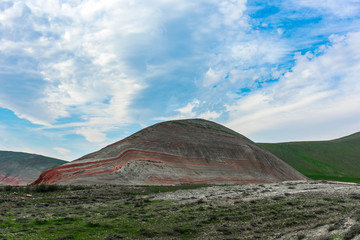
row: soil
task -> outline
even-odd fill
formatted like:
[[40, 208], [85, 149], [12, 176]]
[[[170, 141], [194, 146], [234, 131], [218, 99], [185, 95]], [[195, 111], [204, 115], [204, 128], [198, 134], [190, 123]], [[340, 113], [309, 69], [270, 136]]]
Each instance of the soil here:
[[[360, 184], [329, 181], [287, 181], [282, 183], [266, 184], [232, 185], [226, 186], [213, 186], [205, 188], [190, 190], [179, 190], [175, 192], [163, 193], [154, 195], [154, 200], [164, 200], [176, 202], [179, 204], [183, 204], [200, 200], [206, 202], [219, 201], [223, 204], [235, 204], [239, 199], [246, 202], [268, 198], [277, 199], [295, 199], [299, 196], [307, 198], [308, 200], [320, 198], [327, 199], [327, 197], [341, 199], [345, 205], [348, 204], [347, 199], [356, 199], [360, 200]], [[272, 236], [268, 236], [267, 239], [334, 239], [360, 239], [360, 230], [353, 234], [354, 236], [350, 238], [345, 238], [345, 235], [352, 230], [354, 231], [354, 226], [359, 226], [360, 220], [360, 211], [326, 223], [318, 223], [314, 226], [291, 230], [291, 229]]]
[[47, 185], [20, 187], [0, 187], [0, 239], [168, 239], [324, 239], [360, 239], [360, 185], [351, 183], [316, 181], [289, 181], [275, 184], [253, 184], [213, 186], [131, 186], [106, 185], [98, 186], [66, 186]]

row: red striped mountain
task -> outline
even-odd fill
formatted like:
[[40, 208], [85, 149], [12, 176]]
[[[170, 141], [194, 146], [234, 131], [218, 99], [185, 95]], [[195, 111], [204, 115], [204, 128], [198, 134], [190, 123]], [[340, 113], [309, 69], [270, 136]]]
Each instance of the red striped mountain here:
[[37, 179], [42, 172], [46, 170], [66, 163], [66, 161], [34, 154], [20, 152], [4, 151], [0, 151], [0, 185], [26, 185], [31, 183]]
[[260, 148], [250, 140], [234, 131], [216, 123], [200, 119], [191, 119], [163, 122], [146, 128], [120, 141], [64, 165], [46, 171], [32, 184], [118, 184], [151, 185], [196, 184], [254, 183], [277, 182], [287, 180], [305, 180], [304, 176], [272, 154]]

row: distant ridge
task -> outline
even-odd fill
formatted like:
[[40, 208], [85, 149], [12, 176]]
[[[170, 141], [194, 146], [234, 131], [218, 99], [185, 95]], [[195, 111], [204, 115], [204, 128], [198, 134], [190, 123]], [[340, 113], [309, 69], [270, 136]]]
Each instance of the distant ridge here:
[[260, 148], [250, 140], [234, 131], [216, 123], [200, 119], [189, 119], [187, 120], [167, 121], [148, 127], [120, 141], [110, 145], [98, 151], [61, 166], [45, 171], [33, 184], [116, 184], [149, 185], [200, 184], [251, 183], [277, 182], [287, 180], [302, 180], [306, 178], [274, 155]]
[[4, 151], [0, 151], [0, 185], [26, 185], [31, 183], [44, 171], [50, 168], [56, 167], [65, 163], [66, 161], [34, 154], [20, 152]]
[[298, 142], [276, 143], [258, 143], [259, 146], [271, 152], [286, 162], [300, 172], [306, 176], [313, 179], [333, 180], [340, 181], [360, 182], [360, 132], [358, 132], [348, 136], [328, 141], [308, 141]]

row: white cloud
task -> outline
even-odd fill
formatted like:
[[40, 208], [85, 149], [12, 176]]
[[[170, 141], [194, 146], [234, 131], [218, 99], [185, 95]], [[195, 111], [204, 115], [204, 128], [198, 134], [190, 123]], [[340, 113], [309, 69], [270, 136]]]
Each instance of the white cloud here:
[[[202, 1], [181, 1], [156, 0], [151, 2], [136, 1], [103, 1], [89, 0], [72, 2], [53, 0], [49, 1], [37, 0], [26, 2], [15, 0], [2, 13], [3, 26], [0, 30], [8, 33], [12, 29], [18, 29], [14, 35], [0, 39], [0, 52], [6, 56], [21, 59], [26, 56], [27, 64], [19, 63], [13, 68], [27, 75], [31, 70], [40, 81], [36, 89], [28, 92], [28, 105], [14, 100], [18, 97], [6, 92], [0, 99], [0, 106], [13, 110], [18, 116], [34, 123], [50, 127], [55, 125], [59, 119], [76, 115], [81, 126], [96, 129], [102, 133], [107, 131], [111, 126], [118, 126], [132, 121], [133, 103], [147, 86], [146, 78], [155, 74], [153, 70], [164, 74], [163, 68], [170, 66], [162, 64], [160, 69], [144, 71], [140, 65], [151, 66], [146, 59], [158, 54], [153, 47], [166, 33], [165, 25], [173, 20], [185, 19], [188, 14], [204, 14], [199, 6], [211, 5], [215, 11], [210, 14], [208, 22], [202, 22], [188, 30], [193, 35], [190, 41], [203, 41], [212, 33], [219, 42], [228, 42], [225, 46], [206, 53], [200, 58], [210, 58], [208, 71], [204, 78], [204, 85], [208, 86], [222, 81], [227, 74], [231, 73], [228, 82], [237, 83], [242, 74], [233, 69], [243, 64], [243, 71], [257, 63], [260, 58], [264, 63], [275, 62], [282, 54], [278, 46], [263, 47], [271, 42], [261, 43], [246, 33], [249, 29], [248, 18], [244, 13], [246, 9], [246, 0]], [[180, 117], [195, 117], [201, 113], [193, 111], [198, 104], [194, 103], [177, 110]], [[184, 60], [177, 63], [172, 62], [170, 68], [184, 68]], [[206, 109], [201, 112], [213, 117], [217, 114]], [[78, 124], [72, 123], [68, 125], [76, 126]], [[213, 51], [221, 53], [213, 55]], [[79, 130], [79, 134], [84, 132]]]
[[229, 1], [220, 2], [219, 11], [213, 21], [223, 24], [211, 24], [207, 27], [213, 29], [213, 34], [222, 43], [208, 55], [208, 70], [202, 75], [201, 84], [204, 87], [211, 87], [222, 83], [227, 89], [248, 87], [253, 88], [256, 81], [261, 82], [271, 78], [273, 73], [278, 70], [276, 65], [282, 63], [292, 50], [291, 45], [281, 38], [284, 30], [279, 28], [276, 32], [259, 31], [251, 28], [251, 22], [249, 16], [245, 14], [247, 1]]
[[[92, 0], [68, 3], [54, 0], [50, 1], [37, 0], [25, 3], [19, 0], [11, 3], [7, 9], [0, 14], [2, 22], [2, 31], [12, 32], [7, 29], [16, 29], [22, 36], [16, 36], [5, 38], [0, 38], [0, 50], [2, 55], [21, 59], [25, 56], [30, 59], [32, 65], [19, 64], [16, 71], [27, 73], [33, 69], [38, 68], [37, 77], [41, 76], [43, 80], [36, 90], [27, 92], [30, 100], [26, 107], [22, 102], [13, 100], [18, 97], [8, 93], [0, 94], [0, 106], [14, 111], [19, 117], [27, 119], [33, 123], [48, 126], [56, 122], [59, 118], [71, 116], [75, 113], [87, 121], [89, 126], [97, 127], [104, 131], [102, 124], [117, 125], [129, 122], [131, 118], [131, 105], [136, 97], [146, 86], [143, 73], [128, 64], [126, 58], [134, 52], [130, 51], [137, 46], [139, 35], [143, 43], [151, 42], [157, 31], [161, 30], [159, 23], [160, 12], [157, 7], [162, 4], [170, 8], [170, 3], [161, 1], [153, 6], [137, 1], [96, 1]], [[26, 28], [19, 28], [22, 23], [26, 23]], [[41, 34], [39, 36], [30, 37], [35, 34]]]
[[215, 111], [209, 111], [202, 113], [198, 115], [198, 118], [206, 119], [208, 120], [212, 119], [214, 120], [220, 117], [221, 115], [221, 114]]
[[[359, 93], [360, 89], [359, 75], [360, 69], [360, 31], [341, 37], [331, 37], [337, 40], [327, 47], [322, 46], [317, 56], [311, 53], [303, 55], [297, 55], [294, 67], [277, 82], [264, 89], [258, 90], [256, 94], [250, 95], [238, 100], [236, 104], [226, 106], [230, 116], [230, 120], [227, 125], [250, 137], [256, 137], [258, 141], [268, 141], [266, 137], [272, 135], [274, 141], [302, 139], [340, 137], [342, 132], [357, 132], [359, 125], [354, 121], [349, 121], [360, 117], [360, 97]], [[278, 132], [278, 138], [273, 136]]]
[[106, 139], [106, 135], [98, 129], [92, 128], [83, 128], [76, 130], [76, 133], [85, 137], [87, 141], [94, 143], [100, 143], [105, 141]]
[[53, 149], [59, 153], [63, 155], [67, 155], [67, 154], [71, 153], [71, 151], [67, 149], [59, 147], [54, 147]]
[[198, 107], [200, 103], [198, 99], [194, 99], [191, 103], [189, 103], [184, 107], [178, 109], [175, 111], [178, 111], [181, 115], [186, 116], [192, 117], [194, 115], [193, 111], [195, 107]]
[[296, 1], [292, 1], [292, 4], [305, 7], [309, 7], [314, 9], [325, 13], [329, 13], [341, 18], [345, 18], [357, 16], [360, 12], [360, 1], [358, 0], [344, 0], [340, 1], [334, 0], [324, 0], [320, 1], [304, 0], [294, 0]]
[[204, 86], [210, 86], [215, 84], [222, 80], [225, 76], [226, 72], [222, 71], [224, 70], [216, 71], [214, 70], [210, 67], [208, 71], [205, 74], [203, 81]]
[[[23, 60], [26, 56], [26, 62], [0, 63], [0, 68], [13, 68], [9, 73], [21, 72], [26, 76], [30, 72], [35, 75], [39, 83], [35, 90], [27, 91], [27, 104], [13, 100], [19, 97], [9, 93], [0, 94], [0, 106], [14, 111], [17, 116], [47, 127], [56, 127], [58, 120], [65, 117], [72, 118], [75, 114], [79, 123], [61, 124], [61, 126], [79, 126], [99, 129], [100, 132], [105, 132], [112, 126], [125, 124], [132, 121], [132, 113], [137, 110], [132, 106], [141, 92], [147, 87], [146, 78], [152, 75], [151, 70], [145, 72], [141, 65], [152, 66], [146, 60], [158, 54], [157, 49], [163, 47], [160, 40], [166, 33], [165, 25], [174, 20], [185, 18], [189, 13], [201, 15], [200, 5], [204, 3], [220, 8], [217, 17], [222, 19], [222, 24], [230, 28], [233, 25], [239, 25], [244, 19], [243, 12], [246, 8], [246, 1], [209, 1], [157, 0], [149, 2], [137, 1], [121, 1], [111, 0], [107, 1], [87, 0], [82, 1], [36, 0], [28, 2], [16, 0], [9, 2], [0, 15], [2, 21], [0, 31], [9, 33], [0, 38], [0, 50], [2, 55], [10, 58]], [[184, 67], [184, 61], [177, 59], [170, 68]], [[162, 64], [159, 71], [164, 73], [163, 68], [170, 66]], [[192, 116], [184, 111], [183, 115]], [[162, 51], [167, 51], [166, 45]], [[196, 25], [192, 29], [199, 29]]]
[[67, 78], [72, 76], [70, 75], [74, 75], [75, 71], [74, 67], [74, 61], [73, 59], [69, 59], [67, 60], [62, 62], [56, 63], [48, 67], [52, 67], [55, 70], [59, 72], [59, 77], [62, 78]]
[[15, 25], [18, 18], [22, 16], [26, 10], [26, 5], [21, 2], [14, 2], [12, 7], [10, 8], [5, 9], [0, 16], [0, 18], [1, 24], [7, 27], [10, 27]]
[[231, 47], [230, 45], [228, 56], [232, 56], [232, 59], [236, 61], [239, 66], [249, 67], [268, 63], [273, 64], [278, 62], [288, 51], [281, 41], [277, 42], [276, 40], [254, 39], [251, 39], [237, 43], [235, 42]]
[[202, 105], [206, 104], [203, 102], [201, 103], [198, 99], [194, 99], [194, 100], [183, 107], [175, 110], [174, 111], [179, 113], [179, 114], [168, 117], [163, 117], [155, 118], [155, 120], [160, 120], [164, 121], [178, 119], [200, 118], [204, 119], [213, 120], [218, 119], [221, 115], [221, 113], [214, 111], [207, 110], [204, 113]]
[[222, 20], [225, 25], [233, 27], [234, 26], [238, 26], [240, 25], [244, 27], [244, 26], [248, 27], [247, 21], [244, 20], [244, 16], [243, 12], [246, 10], [246, 6], [247, 0], [222, 0], [224, 1], [219, 1], [219, 12], [223, 14]]
[[[210, 119], [220, 119], [226, 102], [232, 126], [248, 126], [247, 132], [255, 133], [263, 129], [288, 123], [291, 118], [304, 120], [304, 116], [312, 114], [320, 119], [319, 111], [331, 116], [331, 111], [326, 112], [322, 105], [329, 106], [347, 105], [339, 108], [345, 114], [351, 112], [357, 102], [357, 89], [358, 63], [357, 52], [359, 39], [356, 34], [345, 36], [333, 35], [330, 39], [333, 45], [329, 47], [324, 46], [316, 52], [296, 56], [296, 63], [292, 70], [284, 75], [290, 66], [289, 61], [298, 39], [286, 39], [289, 35], [302, 33], [302, 25], [291, 29], [278, 23], [275, 28], [271, 20], [252, 26], [257, 20], [247, 16], [247, 0], [201, 0], [197, 1], [169, 0], [139, 1], [111, 0], [105, 1], [93, 0], [71, 1], [49, 0], [28, 0], [0, 1], [5, 7], [0, 8], [0, 71], [0, 85], [0, 106], [12, 110], [17, 116], [47, 127], [41, 129], [63, 128], [81, 135], [91, 142], [106, 141], [106, 134], [115, 127], [134, 122], [137, 116], [146, 112], [150, 115], [160, 115], [173, 111], [177, 113], [170, 119], [200, 117]], [[357, 16], [359, 6], [356, 0], [340, 2], [332, 1], [303, 1], [290, 2], [296, 8], [313, 8], [338, 17]], [[171, 103], [160, 94], [152, 99], [153, 94], [166, 88], [175, 93]], [[280, 79], [278, 83], [274, 83], [263, 89], [257, 89], [270, 79]], [[143, 99], [153, 101], [151, 106], [162, 106], [155, 110]], [[301, 49], [308, 47], [313, 43], [301, 43]], [[28, 81], [15, 80], [12, 76], [17, 74], [17, 79], [28, 79]], [[284, 1], [275, 6], [290, 4]], [[261, 125], [253, 123], [262, 119]]]
[[199, 107], [200, 103], [201, 102], [197, 99], [195, 99], [191, 102], [190, 102], [185, 106], [181, 108], [176, 109], [173, 111], [180, 113], [178, 114], [173, 116], [167, 117], [160, 117], [154, 119], [156, 120], [162, 120], [164, 121], [178, 119], [185, 119], [192, 118], [196, 117], [197, 113], [194, 110], [194, 109]]

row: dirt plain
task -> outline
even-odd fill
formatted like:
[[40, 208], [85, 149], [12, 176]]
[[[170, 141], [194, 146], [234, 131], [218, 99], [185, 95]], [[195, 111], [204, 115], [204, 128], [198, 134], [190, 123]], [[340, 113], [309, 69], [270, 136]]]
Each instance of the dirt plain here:
[[54, 239], [58, 240], [69, 239], [297, 239], [360, 239], [360, 184], [318, 181], [290, 181], [281, 183], [210, 186], [120, 186], [113, 185], [93, 186], [54, 186], [0, 187], [0, 239]]

